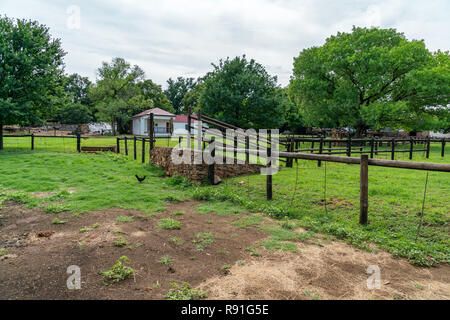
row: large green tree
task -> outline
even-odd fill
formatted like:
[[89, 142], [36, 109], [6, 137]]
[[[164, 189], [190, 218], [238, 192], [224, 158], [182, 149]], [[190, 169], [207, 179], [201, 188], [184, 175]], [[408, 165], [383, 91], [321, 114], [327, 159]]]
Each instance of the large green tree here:
[[103, 62], [97, 73], [98, 75], [98, 80], [96, 84], [92, 86], [89, 92], [89, 96], [95, 104], [98, 111], [97, 115], [100, 120], [108, 121], [111, 124], [114, 136], [116, 133], [116, 125], [120, 133], [126, 132], [129, 128], [129, 123], [134, 112], [141, 109], [152, 105], [152, 102], [142, 98], [138, 83], [144, 79], [144, 71], [138, 66], [132, 66], [122, 58], [114, 58], [111, 63]]
[[284, 112], [283, 107], [284, 105], [281, 91], [277, 84], [277, 77], [269, 75], [263, 66], [252, 59], [248, 61], [245, 56], [232, 59], [221, 60], [217, 66], [213, 64], [214, 70], [206, 75], [203, 89], [200, 96], [200, 103], [203, 113], [242, 128], [278, 128], [282, 125]]
[[175, 80], [171, 79], [167, 80], [167, 88], [164, 92], [167, 97], [171, 103], [177, 114], [181, 114], [184, 110], [184, 105], [183, 107], [182, 101], [186, 93], [194, 89], [195, 85], [195, 78], [187, 78], [179, 77]]
[[165, 110], [169, 112], [175, 112], [175, 110], [170, 102], [164, 93], [160, 85], [155, 84], [152, 80], [147, 79], [137, 84], [141, 91], [141, 95], [145, 98], [144, 99], [152, 101], [153, 106]]
[[450, 93], [450, 77], [448, 59], [448, 53], [432, 54], [427, 50], [423, 41], [408, 41], [403, 34], [394, 29], [366, 28], [354, 27], [351, 33], [339, 33], [328, 38], [323, 46], [303, 50], [295, 60], [293, 76], [290, 83], [290, 94], [302, 109], [302, 115], [309, 126], [334, 127], [350, 126], [357, 129], [357, 134], [361, 135], [369, 128], [380, 128], [387, 126], [409, 129], [420, 129], [420, 119], [437, 112], [448, 112]]
[[65, 96], [61, 97], [58, 110], [54, 118], [58, 120], [59, 122], [67, 124], [83, 124], [95, 120], [94, 116], [96, 111], [94, 106], [88, 95], [89, 89], [92, 84], [90, 80], [86, 77], [83, 77], [75, 73], [62, 78]]
[[3, 126], [9, 124], [34, 124], [42, 122], [52, 113], [59, 96], [63, 94], [62, 84], [61, 80], [64, 67], [63, 58], [65, 54], [61, 47], [60, 40], [52, 38], [47, 27], [35, 21], [15, 20], [5, 17], [0, 17], [0, 150], [3, 149]]

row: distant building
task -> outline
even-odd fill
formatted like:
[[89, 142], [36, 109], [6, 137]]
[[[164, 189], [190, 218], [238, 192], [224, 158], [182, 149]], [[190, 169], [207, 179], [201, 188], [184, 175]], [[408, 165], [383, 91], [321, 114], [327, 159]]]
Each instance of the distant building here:
[[148, 123], [149, 115], [153, 113], [154, 125], [154, 130], [155, 136], [164, 137], [171, 136], [173, 129], [173, 120], [175, 119], [176, 115], [166, 111], [159, 108], [153, 108], [142, 112], [133, 116], [133, 120], [132, 135], [148, 135]]
[[[174, 134], [177, 135], [185, 135], [188, 133], [187, 126], [188, 124], [187, 115], [177, 115], [173, 121]], [[197, 132], [197, 128], [196, 130], [197, 124], [197, 120], [193, 119], [191, 119], [191, 126], [195, 128], [191, 128], [191, 134], [196, 134]], [[203, 122], [203, 128], [208, 128], [207, 124]]]

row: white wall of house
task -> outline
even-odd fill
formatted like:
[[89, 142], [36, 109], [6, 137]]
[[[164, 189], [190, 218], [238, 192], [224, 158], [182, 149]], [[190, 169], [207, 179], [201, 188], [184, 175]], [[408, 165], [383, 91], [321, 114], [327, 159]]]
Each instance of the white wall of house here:
[[[155, 132], [155, 136], [160, 136], [164, 137], [166, 136], [170, 136], [170, 131], [168, 132], [170, 120], [174, 117], [164, 116], [159, 116], [155, 115], [154, 118]], [[133, 118], [133, 130], [132, 134], [137, 135], [148, 135], [148, 130], [147, 126], [149, 116], [147, 115], [137, 118]]]
[[[188, 133], [187, 128], [187, 122], [183, 123], [184, 122], [175, 122], [174, 125], [174, 135], [185, 135]], [[191, 128], [191, 134], [197, 134], [197, 129], [195, 128]], [[208, 129], [208, 125], [204, 123], [203, 122], [203, 127]], [[196, 123], [191, 124], [195, 127], [196, 127]]]

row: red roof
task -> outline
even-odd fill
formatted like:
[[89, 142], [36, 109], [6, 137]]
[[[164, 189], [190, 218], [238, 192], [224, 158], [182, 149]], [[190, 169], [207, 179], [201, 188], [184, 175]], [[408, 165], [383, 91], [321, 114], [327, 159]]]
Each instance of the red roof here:
[[160, 116], [170, 116], [175, 117], [175, 115], [169, 112], [159, 108], [151, 108], [153, 109], [149, 109], [142, 112], [133, 116], [133, 118], [138, 117], [146, 116], [147, 115], [152, 114]]
[[[187, 123], [187, 117], [189, 116], [185, 115], [176, 115], [175, 119], [172, 121], [175, 123]], [[191, 123], [194, 123], [198, 121], [192, 118], [191, 119]]]

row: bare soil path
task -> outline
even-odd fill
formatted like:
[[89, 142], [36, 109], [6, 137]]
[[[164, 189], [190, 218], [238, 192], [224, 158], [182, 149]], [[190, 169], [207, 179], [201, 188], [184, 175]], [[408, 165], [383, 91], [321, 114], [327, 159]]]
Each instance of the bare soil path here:
[[[201, 214], [196, 210], [200, 202], [191, 201], [179, 203], [171, 203], [166, 210], [152, 215], [146, 215], [138, 211], [115, 209], [86, 213], [79, 217], [73, 217], [71, 213], [48, 214], [37, 208], [25, 209], [22, 205], [12, 202], [5, 202], [0, 212], [0, 245], [7, 253], [0, 257], [0, 299], [163, 299], [170, 282], [187, 282], [206, 291], [210, 299], [450, 299], [450, 266], [444, 265], [434, 268], [418, 268], [402, 259], [395, 259], [389, 254], [381, 251], [371, 253], [359, 250], [341, 242], [321, 240], [314, 243], [297, 242], [299, 249], [298, 253], [272, 252], [260, 249], [261, 256], [253, 256], [246, 248], [268, 236], [256, 227], [241, 228], [233, 224], [237, 216], [221, 216], [214, 214]], [[124, 281], [106, 284], [99, 273], [111, 267], [120, 256], [128, 256], [135, 273]], [[381, 272], [381, 290], [367, 290], [366, 281], [369, 276], [366, 272], [368, 265], [379, 265]], [[69, 275], [66, 271], [71, 264], [81, 268], [81, 290], [68, 290], [66, 284]], [[182, 226], [180, 230], [162, 230], [158, 228], [158, 221], [163, 218], [173, 218], [179, 220]], [[196, 235], [200, 233], [214, 234], [213, 241], [202, 243]], [[159, 262], [162, 256], [170, 257], [174, 263], [169, 267]], [[120, 248], [113, 244], [120, 237], [125, 238], [127, 244]], [[122, 222], [115, 220], [119, 217], [133, 217], [132, 222]], [[54, 217], [67, 222], [63, 224], [52, 224]], [[172, 239], [176, 237], [180, 240], [177, 245]], [[182, 215], [173, 215], [178, 211], [184, 211]]]

